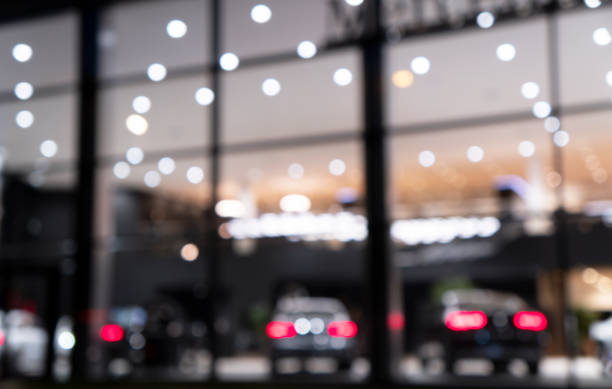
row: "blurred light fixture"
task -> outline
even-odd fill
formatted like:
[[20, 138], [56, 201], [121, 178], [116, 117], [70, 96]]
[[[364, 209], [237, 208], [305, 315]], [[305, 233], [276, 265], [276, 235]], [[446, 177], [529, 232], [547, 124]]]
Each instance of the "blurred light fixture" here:
[[129, 165], [125, 162], [121, 161], [114, 164], [113, 169], [113, 174], [119, 179], [124, 179], [128, 177], [130, 173], [131, 169]]
[[478, 14], [476, 20], [477, 23], [480, 28], [487, 29], [493, 26], [495, 21], [495, 17], [492, 12], [487, 11], [483, 11]]
[[238, 200], [230, 199], [226, 199], [218, 202], [215, 206], [215, 210], [216, 214], [220, 217], [227, 218], [238, 218], [243, 216], [246, 210], [246, 208], [242, 202]]
[[51, 158], [56, 155], [57, 151], [58, 151], [58, 147], [57, 143], [52, 140], [44, 140], [40, 145], [39, 149], [42, 155], [47, 158]]
[[114, 324], [107, 324], [102, 327], [100, 331], [100, 336], [104, 341], [109, 342], [117, 342], [123, 339], [124, 335], [124, 329], [118, 325]]
[[340, 86], [345, 86], [349, 85], [352, 81], [352, 74], [350, 70], [346, 68], [340, 68], [335, 71], [335, 72], [333, 76], [333, 79], [336, 84]]
[[536, 98], [539, 94], [540, 93], [540, 89], [539, 85], [535, 82], [526, 82], [521, 85], [521, 93], [524, 98], [528, 99], [532, 99]]
[[311, 207], [311, 201], [307, 196], [299, 194], [290, 194], [282, 197], [279, 204], [282, 211], [286, 212], [290, 212], [301, 213], [309, 211]]
[[183, 260], [190, 262], [195, 260], [198, 258], [199, 254], [199, 250], [197, 246], [192, 243], [188, 243], [183, 246], [182, 247], [180, 253]]
[[514, 59], [516, 55], [516, 49], [512, 44], [508, 43], [505, 43], [498, 46], [496, 52], [498, 58], [502, 61], [506, 62], [510, 61]]
[[211, 89], [204, 87], [198, 89], [195, 93], [195, 99], [198, 104], [204, 106], [211, 104], [214, 100], [215, 96], [213, 91]]
[[597, 283], [599, 279], [599, 272], [595, 269], [591, 267], [584, 269], [582, 275], [583, 281], [588, 284], [593, 285]]
[[158, 169], [161, 173], [165, 175], [169, 175], [173, 173], [175, 169], [176, 165], [174, 160], [172, 158], [168, 157], [162, 157], [158, 162]]
[[606, 78], [606, 83], [610, 86], [612, 86], [612, 70], [608, 71], [606, 74], [605, 80]]
[[414, 81], [414, 77], [413, 73], [408, 70], [398, 70], [393, 73], [392, 77], [392, 81], [395, 86], [399, 88], [407, 88], [412, 85]]
[[15, 60], [19, 62], [26, 62], [30, 60], [33, 54], [33, 52], [32, 48], [28, 44], [22, 43], [18, 43], [13, 47], [12, 51], [12, 55]]
[[311, 58], [316, 55], [317, 51], [317, 48], [314, 42], [306, 40], [308, 41], [303, 41], [298, 44], [297, 49], [297, 54], [302, 58], [306, 59]]
[[271, 9], [267, 6], [263, 4], [259, 4], [252, 7], [250, 15], [252, 20], [257, 23], [262, 24], [268, 22], [271, 18], [272, 14]]
[[481, 147], [475, 145], [471, 146], [467, 149], [467, 156], [468, 160], [475, 163], [479, 162], [483, 159], [484, 155], [484, 151]]
[[143, 161], [144, 157], [144, 153], [142, 149], [138, 147], [132, 147], [127, 150], [126, 154], [126, 158], [129, 163], [133, 165], [137, 165], [141, 163]]
[[329, 162], [328, 168], [330, 173], [335, 176], [340, 176], [345, 173], [346, 169], [346, 164], [340, 159], [335, 159]]
[[544, 128], [545, 128], [547, 132], [553, 133], [559, 130], [561, 126], [561, 123], [559, 118], [555, 116], [548, 116], [544, 121]]
[[595, 43], [600, 46], [604, 46], [609, 44], [612, 40], [612, 37], [607, 29], [608, 28], [600, 27], [602, 28], [598, 28], [594, 31], [592, 36]]
[[584, 0], [584, 3], [587, 7], [592, 9], [601, 6], [602, 3], [601, 0]]
[[555, 132], [553, 136], [553, 140], [556, 146], [560, 147], [564, 147], [569, 143], [570, 139], [569, 133], [565, 132], [567, 131], [560, 130], [560, 131]]
[[418, 161], [421, 166], [426, 167], [430, 167], [434, 165], [435, 161], [436, 160], [435, 155], [432, 151], [428, 150], [424, 150], [426, 151], [421, 151], [418, 156]]
[[552, 110], [552, 109], [549, 103], [545, 101], [538, 101], [533, 105], [532, 110], [533, 115], [538, 118], [543, 119], [547, 117], [551, 114]]
[[280, 85], [279, 81], [273, 78], [269, 78], [265, 80], [264, 80], [261, 87], [264, 94], [268, 96], [275, 96], [279, 94], [281, 89], [281, 85]]
[[34, 116], [31, 111], [26, 110], [22, 110], [17, 113], [15, 117], [15, 121], [18, 126], [22, 128], [28, 128], [32, 126], [34, 122]]
[[143, 114], [147, 113], [150, 110], [151, 106], [151, 101], [148, 97], [144, 96], [138, 96], [133, 99], [132, 103], [132, 107], [136, 113]]
[[355, 6], [354, 7], [361, 5], [363, 2], [363, 0], [345, 0], [345, 3], [351, 6]]
[[155, 171], [151, 170], [151, 171], [146, 172], [144, 176], [144, 182], [148, 187], [153, 188], [157, 187], [161, 182], [161, 177], [157, 171]]
[[298, 335], [305, 335], [309, 333], [311, 329], [311, 324], [309, 320], [306, 318], [302, 317], [295, 320], [294, 325], [295, 330]]
[[295, 179], [299, 179], [303, 177], [304, 173], [304, 169], [302, 165], [298, 163], [292, 163], [288, 168], [288, 174], [290, 178]]
[[58, 335], [57, 340], [57, 342], [59, 347], [64, 350], [71, 350], [74, 346], [76, 342], [76, 341], [75, 337], [73, 333], [69, 331], [63, 331]]
[[430, 68], [430, 62], [426, 57], [422, 56], [417, 56], [419, 57], [416, 57], [411, 61], [410, 66], [413, 72], [418, 75], [423, 75], [429, 72]]
[[232, 71], [236, 69], [239, 65], [239, 58], [233, 53], [225, 53], [220, 57], [219, 62], [220, 66], [223, 70], [228, 71]]
[[521, 142], [520, 142], [518, 146], [518, 150], [519, 154], [523, 157], [528, 158], [534, 155], [535, 151], [535, 144], [530, 141], [526, 140]]
[[33, 86], [29, 83], [24, 81], [17, 83], [14, 88], [14, 93], [17, 98], [21, 100], [26, 100], [33, 96], [34, 90]]
[[165, 66], [159, 63], [154, 63], [149, 66], [147, 70], [147, 74], [150, 79], [155, 82], [159, 82], [166, 78], [167, 72], [167, 70]]
[[148, 129], [148, 124], [147, 120], [143, 117], [137, 114], [130, 114], [126, 120], [126, 126], [130, 132], [134, 134], [139, 136], [145, 134]]
[[204, 173], [202, 169], [197, 166], [193, 166], [189, 168], [188, 169], [186, 173], [186, 177], [189, 182], [193, 184], [197, 184], [201, 183], [204, 177]]
[[178, 39], [179, 38], [183, 37], [187, 32], [187, 26], [183, 21], [176, 19], [169, 21], [166, 27], [167, 34], [172, 38]]

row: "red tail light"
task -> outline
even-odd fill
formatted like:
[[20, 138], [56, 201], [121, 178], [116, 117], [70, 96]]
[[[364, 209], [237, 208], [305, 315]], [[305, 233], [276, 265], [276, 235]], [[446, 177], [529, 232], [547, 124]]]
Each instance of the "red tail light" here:
[[448, 314], [445, 319], [445, 323], [448, 328], [453, 331], [459, 331], [476, 330], [481, 329], [485, 327], [487, 323], [487, 318], [483, 311], [455, 311]]
[[529, 311], [522, 311], [516, 313], [513, 318], [513, 323], [518, 329], [534, 331], [543, 331], [547, 326], [547, 318], [543, 313], [535, 311], [527, 312]]
[[100, 331], [100, 336], [104, 341], [109, 342], [117, 342], [123, 339], [124, 333], [123, 328], [118, 325], [114, 324], [107, 324], [102, 327]]
[[292, 322], [273, 321], [268, 324], [266, 328], [266, 332], [269, 337], [273, 339], [290, 338], [296, 336], [296, 332], [294, 326]]
[[3, 332], [1, 330], [0, 332], [0, 346], [2, 346], [4, 344], [5, 340], [5, 336]]
[[357, 335], [358, 329], [356, 323], [349, 321], [335, 321], [328, 324], [327, 331], [330, 336], [335, 337], [351, 338]]

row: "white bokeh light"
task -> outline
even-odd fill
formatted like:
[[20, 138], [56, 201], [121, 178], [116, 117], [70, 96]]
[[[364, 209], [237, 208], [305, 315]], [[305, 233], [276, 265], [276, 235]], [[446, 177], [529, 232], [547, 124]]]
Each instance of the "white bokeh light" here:
[[12, 51], [12, 55], [15, 60], [19, 62], [26, 62], [30, 60], [33, 54], [33, 52], [32, 48], [28, 44], [22, 43], [18, 43], [13, 47]]
[[14, 93], [17, 98], [21, 100], [26, 100], [33, 96], [34, 90], [33, 85], [28, 82], [23, 81], [18, 83], [17, 83], [14, 88]]
[[302, 165], [298, 163], [292, 163], [288, 168], [288, 174], [290, 178], [295, 179], [299, 179], [303, 177], [304, 173], [304, 169]]
[[565, 132], [567, 131], [560, 130], [560, 131], [555, 132], [553, 136], [553, 140], [556, 146], [561, 147], [565, 147], [568, 143], [569, 145], [570, 138], [569, 133]]
[[71, 350], [75, 345], [76, 341], [75, 337], [73, 333], [69, 331], [63, 331], [58, 335], [57, 340], [57, 342], [59, 347], [64, 350]]
[[126, 154], [126, 158], [129, 163], [133, 165], [137, 165], [141, 163], [143, 161], [144, 157], [144, 153], [142, 149], [138, 147], [132, 147], [127, 150]]
[[597, 45], [602, 46], [608, 45], [612, 41], [612, 37], [610, 33], [607, 28], [601, 27], [602, 28], [598, 28], [594, 31], [592, 36], [594, 41]]
[[508, 43], [504, 43], [504, 44], [499, 45], [496, 50], [497, 57], [502, 61], [506, 62], [510, 61], [514, 59], [516, 55], [516, 49], [512, 44]]
[[528, 158], [534, 155], [535, 151], [535, 145], [533, 142], [525, 140], [525, 141], [520, 142], [518, 146], [518, 150], [519, 154], [523, 157]]
[[130, 132], [134, 134], [139, 136], [145, 134], [148, 129], [148, 124], [147, 120], [143, 117], [137, 114], [130, 114], [126, 120], [126, 126]]
[[58, 150], [58, 146], [56, 142], [52, 140], [45, 140], [40, 144], [39, 148], [40, 152], [43, 156], [47, 158], [51, 158], [56, 155]]
[[558, 117], [554, 116], [548, 116], [544, 121], [544, 128], [545, 128], [547, 132], [553, 133], [560, 129], [561, 125], [560, 119]]
[[333, 79], [336, 84], [340, 86], [345, 86], [349, 85], [352, 81], [352, 74], [350, 70], [346, 68], [339, 68], [334, 72]]
[[529, 99], [533, 99], [537, 97], [540, 93], [540, 89], [539, 85], [535, 82], [529, 81], [530, 82], [526, 82], [521, 85], [521, 93], [524, 98]]
[[608, 71], [606, 74], [605, 80], [606, 78], [606, 83], [610, 86], [612, 86], [612, 70]]
[[149, 66], [147, 70], [147, 75], [151, 80], [155, 82], [159, 82], [166, 78], [167, 72], [167, 70], [165, 66], [159, 63], [154, 63], [150, 65]]
[[476, 162], [480, 162], [484, 157], [484, 151], [481, 147], [473, 145], [468, 148], [466, 154], [469, 161], [476, 163]]
[[132, 107], [134, 111], [140, 114], [143, 114], [148, 112], [151, 108], [151, 101], [148, 97], [144, 96], [138, 96], [133, 99], [132, 103]]
[[310, 199], [306, 196], [301, 194], [290, 194], [282, 197], [280, 201], [279, 205], [282, 211], [287, 212], [293, 212], [300, 213], [309, 211], [311, 207], [311, 203]]
[[493, 26], [495, 21], [495, 17], [494, 16], [491, 12], [487, 11], [483, 11], [478, 14], [476, 20], [477, 23], [480, 28], [487, 29]]
[[169, 21], [166, 27], [167, 34], [172, 38], [177, 39], [183, 37], [187, 32], [187, 25], [181, 20], [176, 19]]
[[549, 103], [545, 101], [538, 101], [533, 105], [532, 112], [534, 116], [538, 118], [543, 119], [547, 117], [551, 114], [552, 110], [552, 109]]
[[421, 166], [426, 167], [430, 167], [434, 165], [435, 161], [436, 160], [435, 155], [432, 151], [428, 150], [424, 150], [426, 151], [421, 151], [418, 156], [418, 161]]
[[344, 161], [340, 159], [335, 159], [329, 162], [328, 168], [330, 173], [335, 176], [339, 176], [345, 173], [346, 169], [346, 165]]
[[361, 5], [363, 2], [363, 0], [344, 0], [346, 4], [350, 5], [351, 6], [356, 6], [354, 7]]
[[227, 71], [231, 71], [236, 69], [239, 65], [239, 60], [238, 56], [233, 53], [225, 53], [220, 57], [219, 62], [220, 66], [223, 70]]
[[298, 44], [297, 48], [297, 52], [300, 57], [306, 59], [311, 58], [315, 56], [317, 52], [317, 48], [315, 44], [311, 41], [303, 41]]
[[144, 182], [148, 187], [153, 188], [158, 187], [161, 182], [161, 178], [160, 174], [156, 171], [151, 170], [151, 171], [146, 172], [144, 176]]
[[598, 7], [602, 4], [601, 0], [584, 0], [584, 4], [589, 8], [593, 9]]
[[15, 117], [15, 121], [17, 125], [21, 128], [28, 128], [32, 126], [34, 122], [34, 116], [31, 111], [26, 110], [22, 110], [17, 113]]
[[279, 94], [281, 90], [281, 86], [278, 80], [277, 80], [273, 78], [269, 78], [265, 80], [264, 80], [261, 87], [264, 94], [268, 96], [275, 96]]
[[306, 318], [302, 317], [295, 320], [294, 325], [295, 330], [298, 335], [305, 335], [309, 333], [311, 328], [311, 326], [310, 321]]
[[211, 89], [206, 87], [201, 87], [203, 88], [200, 88], [196, 91], [194, 96], [196, 101], [199, 105], [205, 106], [210, 104], [214, 101], [214, 97], [215, 97], [214, 93]]
[[197, 184], [201, 183], [204, 177], [204, 173], [202, 169], [197, 166], [193, 166], [188, 169], [186, 173], [186, 177], [189, 182], [193, 184]]
[[121, 161], [114, 164], [113, 169], [113, 173], [116, 177], [120, 179], [124, 179], [128, 177], [130, 173], [131, 169], [129, 165], [125, 162]]
[[161, 173], [165, 175], [169, 175], [173, 173], [176, 167], [175, 161], [172, 158], [168, 157], [162, 157], [158, 162], [158, 169]]
[[233, 199], [227, 199], [221, 200], [215, 205], [215, 212], [218, 216], [226, 218], [238, 218], [243, 216], [246, 210], [245, 205], [241, 201]]
[[410, 66], [413, 72], [418, 75], [423, 75], [429, 72], [431, 66], [430, 62], [426, 57], [421, 56], [417, 57], [416, 57], [411, 61]]
[[188, 243], [183, 246], [182, 247], [180, 253], [182, 258], [186, 261], [191, 262], [197, 259], [199, 255], [199, 251], [198, 246], [192, 243]]
[[252, 20], [258, 24], [262, 24], [268, 22], [271, 18], [272, 14], [271, 9], [267, 6], [263, 4], [259, 4], [252, 7], [250, 15]]

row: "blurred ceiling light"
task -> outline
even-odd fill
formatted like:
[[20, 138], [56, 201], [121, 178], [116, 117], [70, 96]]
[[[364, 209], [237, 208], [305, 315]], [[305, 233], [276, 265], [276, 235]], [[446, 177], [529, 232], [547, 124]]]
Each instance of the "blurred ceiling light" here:
[[570, 140], [570, 136], [569, 135], [566, 131], [561, 130], [554, 133], [553, 138], [554, 143], [559, 147], [564, 147], [568, 144]]
[[136, 113], [143, 114], [147, 113], [150, 110], [151, 106], [151, 101], [148, 97], [144, 96], [138, 96], [133, 99], [132, 103], [132, 107]]
[[417, 56], [419, 57], [416, 57], [411, 61], [410, 66], [413, 72], [418, 75], [423, 75], [429, 72], [430, 68], [430, 62], [427, 58], [422, 56]]
[[169, 21], [166, 28], [166, 30], [168, 35], [172, 38], [173, 38], [177, 39], [182, 37], [186, 34], [187, 30], [187, 26], [183, 21], [176, 19]]
[[148, 187], [153, 188], [157, 187], [161, 182], [161, 177], [157, 171], [151, 171], [153, 170], [146, 172], [144, 176], [144, 182]]
[[584, 0], [584, 4], [589, 8], [595, 8], [599, 7], [602, 3], [601, 4], [601, 0]]
[[487, 11], [483, 11], [478, 14], [476, 20], [477, 23], [480, 28], [487, 29], [493, 26], [495, 21], [495, 17], [494, 16], [491, 12]]
[[44, 140], [40, 145], [39, 149], [42, 155], [47, 158], [51, 158], [57, 154], [58, 148], [57, 143], [52, 140]]
[[161, 173], [165, 175], [169, 175], [173, 173], [175, 169], [176, 165], [174, 160], [172, 158], [168, 157], [162, 157], [158, 162], [158, 168]]
[[141, 163], [143, 161], [144, 157], [144, 153], [142, 149], [138, 147], [132, 147], [128, 149], [126, 153], [126, 157], [127, 161], [133, 165], [137, 165]]
[[518, 150], [519, 154], [523, 157], [528, 158], [534, 155], [535, 151], [535, 144], [530, 141], [526, 140], [521, 142], [520, 142], [518, 146]]
[[215, 206], [215, 210], [216, 214], [220, 217], [229, 218], [238, 218], [243, 216], [246, 210], [246, 208], [242, 202], [238, 200], [226, 199], [218, 202]]
[[273, 78], [269, 78], [265, 80], [264, 80], [261, 87], [264, 94], [268, 96], [275, 96], [279, 94], [281, 89], [281, 85], [280, 85], [279, 81]]
[[584, 282], [591, 285], [596, 284], [599, 278], [599, 274], [598, 271], [593, 268], [590, 267], [583, 270], [582, 277]]
[[145, 134], [148, 129], [148, 124], [147, 120], [143, 117], [137, 114], [130, 114], [126, 120], [126, 126], [130, 132], [134, 134], [139, 136]]
[[548, 116], [544, 121], [544, 128], [545, 128], [547, 132], [553, 133], [560, 129], [561, 125], [560, 119], [558, 117], [554, 116]]
[[232, 71], [236, 69], [239, 65], [239, 58], [233, 53], [225, 53], [220, 57], [219, 62], [220, 66], [223, 70], [228, 71]]
[[15, 117], [15, 121], [18, 126], [22, 128], [28, 128], [32, 126], [34, 122], [34, 116], [31, 111], [26, 110], [22, 110], [17, 113]]
[[545, 101], [538, 101], [533, 105], [532, 112], [534, 116], [538, 118], [543, 119], [547, 117], [551, 114], [552, 109], [549, 103]]
[[295, 179], [299, 179], [303, 177], [304, 173], [304, 169], [302, 165], [298, 163], [292, 163], [288, 168], [288, 174], [290, 178]]
[[187, 243], [182, 247], [180, 252], [182, 259], [189, 262], [193, 261], [197, 259], [199, 255], [199, 250], [197, 246], [195, 244], [191, 243]]
[[30, 98], [33, 94], [34, 90], [33, 86], [29, 83], [24, 81], [16, 84], [14, 88], [14, 93], [17, 98], [21, 100], [26, 100]]
[[165, 66], [159, 63], [153, 63], [148, 67], [147, 72], [148, 77], [153, 81], [156, 82], [162, 81], [166, 77], [167, 73]]
[[597, 45], [603, 46], [607, 45], [612, 41], [612, 37], [607, 29], [603, 27], [599, 28], [598, 28], [594, 31], [592, 36], [594, 41]]
[[198, 104], [204, 106], [211, 104], [214, 100], [215, 95], [214, 94], [214, 93], [211, 89], [204, 87], [198, 89], [195, 93], [195, 99]]
[[470, 146], [467, 150], [467, 156], [468, 160], [475, 163], [479, 162], [483, 159], [484, 155], [484, 151], [481, 147], [477, 146], [473, 145], [475, 146]]
[[420, 151], [418, 158], [418, 162], [424, 167], [430, 167], [434, 165], [435, 161], [436, 160], [435, 155], [432, 151], [426, 150], [421, 152]]
[[301, 41], [297, 47], [297, 54], [302, 58], [306, 59], [311, 58], [316, 55], [317, 51], [317, 48], [315, 44], [311, 41]]
[[116, 177], [120, 179], [124, 179], [128, 177], [130, 173], [131, 169], [129, 165], [125, 162], [121, 161], [116, 163], [113, 167], [113, 173]]
[[26, 62], [30, 60], [33, 54], [33, 52], [32, 48], [28, 44], [22, 43], [18, 43], [13, 47], [12, 51], [12, 55], [15, 60], [19, 62]]
[[346, 164], [340, 159], [334, 159], [329, 163], [328, 168], [330, 173], [335, 176], [339, 176], [345, 173], [346, 169]]
[[540, 93], [540, 89], [539, 85], [535, 82], [526, 82], [522, 84], [521, 89], [521, 93], [524, 98], [528, 99], [532, 99], [536, 98], [539, 94]]
[[351, 6], [356, 6], [354, 7], [361, 5], [363, 2], [363, 0], [344, 0], [346, 4], [350, 5]]
[[399, 88], [407, 88], [412, 85], [414, 81], [414, 77], [413, 73], [408, 70], [399, 70], [394, 72], [392, 76], [392, 81], [395, 86]]
[[272, 14], [271, 9], [267, 6], [262, 4], [258, 4], [253, 7], [250, 14], [252, 20], [257, 23], [262, 24], [268, 22], [271, 18]]
[[204, 177], [204, 173], [202, 169], [197, 166], [193, 166], [188, 169], [186, 173], [186, 177], [189, 182], [193, 184], [197, 184], [201, 183]]
[[496, 52], [498, 58], [502, 61], [506, 62], [510, 61], [514, 59], [516, 55], [516, 50], [514, 46], [509, 43], [505, 43], [498, 46]]
[[336, 84], [340, 86], [345, 86], [349, 85], [352, 81], [352, 74], [350, 70], [346, 68], [340, 68], [335, 71], [335, 72], [333, 76], [333, 79]]
[[285, 212], [293, 212], [300, 213], [310, 211], [311, 203], [310, 199], [306, 196], [299, 194], [289, 194], [281, 198], [280, 203], [280, 209]]

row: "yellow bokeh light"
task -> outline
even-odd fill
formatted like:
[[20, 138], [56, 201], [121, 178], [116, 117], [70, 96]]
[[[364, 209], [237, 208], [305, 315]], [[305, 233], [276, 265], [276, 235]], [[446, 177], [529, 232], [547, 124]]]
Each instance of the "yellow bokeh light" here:
[[395, 86], [399, 88], [408, 88], [413, 84], [414, 80], [414, 76], [412, 72], [408, 70], [399, 70], [394, 72], [392, 76], [392, 81]]

